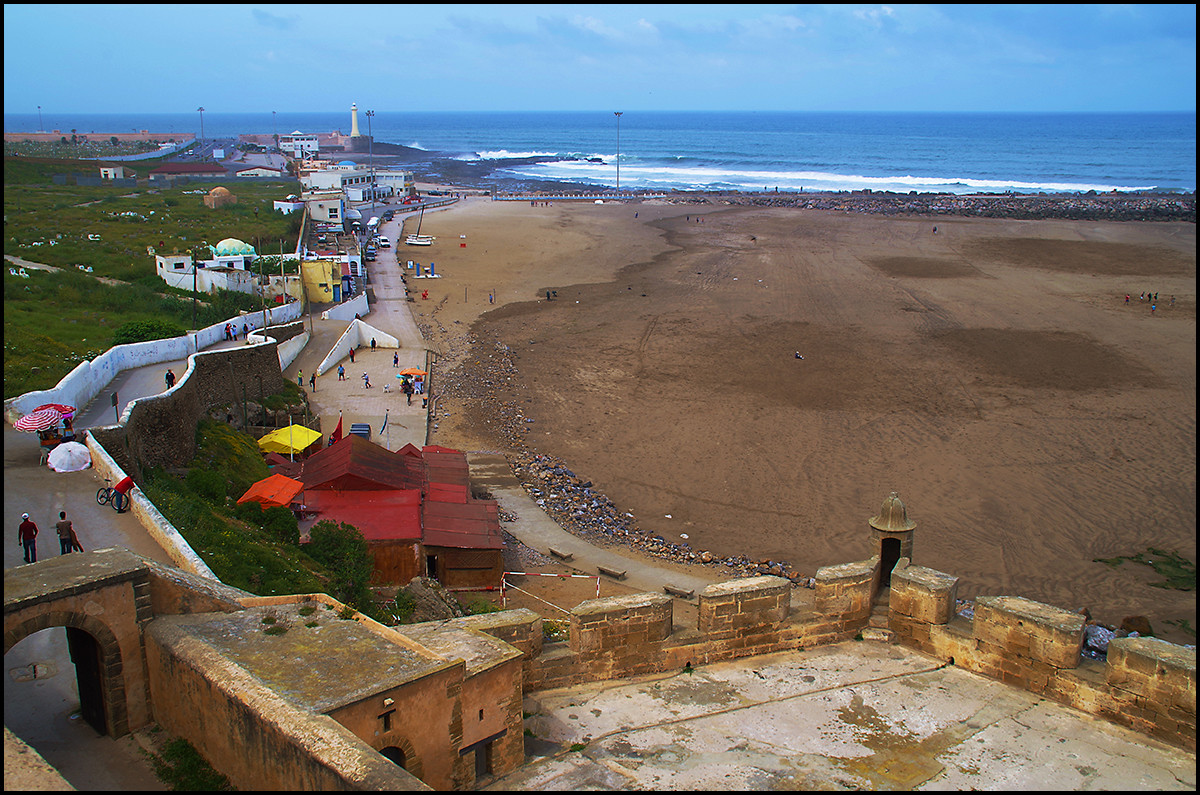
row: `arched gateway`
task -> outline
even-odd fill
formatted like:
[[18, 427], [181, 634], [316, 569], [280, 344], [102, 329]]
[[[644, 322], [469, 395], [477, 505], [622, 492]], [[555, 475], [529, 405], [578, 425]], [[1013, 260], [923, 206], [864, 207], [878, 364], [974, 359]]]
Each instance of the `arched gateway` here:
[[139, 625], [150, 618], [149, 572], [141, 558], [116, 550], [103, 550], [98, 552], [64, 555], [5, 572], [4, 645], [5, 654], [26, 637], [47, 628], [65, 627], [77, 674], [83, 718], [99, 732], [117, 738], [148, 724], [151, 720]]

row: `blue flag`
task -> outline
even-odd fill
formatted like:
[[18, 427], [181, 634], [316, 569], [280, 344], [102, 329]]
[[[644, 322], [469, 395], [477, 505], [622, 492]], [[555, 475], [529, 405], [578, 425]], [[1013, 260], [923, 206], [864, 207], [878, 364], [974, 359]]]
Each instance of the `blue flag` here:
[[387, 426], [388, 418], [388, 414], [389, 413], [385, 412], [385, 419], [382, 425], [379, 433], [383, 435]]

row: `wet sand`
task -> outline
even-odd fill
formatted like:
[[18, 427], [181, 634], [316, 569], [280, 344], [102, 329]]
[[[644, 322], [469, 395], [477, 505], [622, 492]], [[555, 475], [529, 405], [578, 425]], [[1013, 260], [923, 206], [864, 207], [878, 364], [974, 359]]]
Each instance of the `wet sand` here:
[[[650, 531], [718, 554], [787, 561], [802, 572], [871, 555], [867, 523], [891, 490], [899, 493], [916, 524], [914, 562], [960, 577], [959, 597], [1008, 593], [1090, 613], [1101, 622], [1118, 625], [1126, 615], [1147, 615], [1162, 638], [1194, 643], [1168, 621], [1195, 621], [1195, 593], [1155, 588], [1156, 572], [1131, 562], [1113, 569], [1093, 559], [1165, 549], [1195, 560], [1196, 498], [1195, 225], [1168, 223], [894, 217], [792, 209], [681, 205], [499, 202], [473, 198], [453, 210], [426, 214], [421, 232], [439, 238], [429, 249], [407, 248], [404, 257], [435, 263], [440, 279], [417, 281], [416, 315], [457, 384], [476, 378], [475, 389], [446, 390], [431, 442], [464, 449], [509, 451], [521, 446], [561, 458]], [[515, 371], [477, 383], [502, 345]], [[516, 433], [502, 416], [516, 408], [531, 421]], [[1138, 295], [1147, 289], [1160, 293], [1155, 313]]]

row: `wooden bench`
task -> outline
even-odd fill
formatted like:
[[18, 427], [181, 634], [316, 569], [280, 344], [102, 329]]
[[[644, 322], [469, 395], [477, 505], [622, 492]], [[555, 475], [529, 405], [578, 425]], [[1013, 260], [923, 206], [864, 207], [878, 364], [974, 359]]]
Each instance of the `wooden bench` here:
[[552, 556], [564, 561], [569, 561], [573, 560], [573, 553], [562, 551], [550, 546], [549, 551]]
[[694, 589], [687, 589], [677, 586], [666, 584], [664, 587], [664, 591], [669, 595], [684, 599], [691, 599], [694, 595]]
[[618, 580], [624, 580], [627, 574], [626, 570], [618, 570], [610, 567], [600, 566], [598, 568], [599, 573]]

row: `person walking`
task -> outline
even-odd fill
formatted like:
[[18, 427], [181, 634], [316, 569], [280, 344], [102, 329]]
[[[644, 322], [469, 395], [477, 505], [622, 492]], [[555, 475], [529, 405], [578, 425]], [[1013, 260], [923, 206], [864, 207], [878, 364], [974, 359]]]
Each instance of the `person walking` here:
[[56, 524], [56, 528], [60, 544], [60, 554], [67, 554], [76, 550], [82, 552], [83, 549], [79, 542], [70, 520], [66, 519], [65, 512], [60, 511], [60, 519]]
[[398, 368], [399, 361], [398, 356], [398, 352], [394, 352], [393, 359], [393, 366], [394, 368]]
[[168, 390], [172, 388], [175, 384], [176, 378], [172, 370], [169, 368], [164, 377], [166, 385]]
[[303, 385], [303, 375], [302, 370], [298, 370], [297, 380], [297, 384], [302, 387]]
[[368, 373], [364, 372], [362, 375], [364, 382], [364, 388], [370, 389], [371, 386]]
[[350, 350], [349, 355], [351, 363], [354, 363], [355, 359], [355, 349], [353, 346]]
[[412, 383], [409, 379], [405, 378], [402, 382], [402, 391], [406, 394], [407, 404], [411, 406], [412, 395], [414, 390]]
[[315, 393], [315, 371], [310, 375], [309, 382], [311, 391]]
[[338, 369], [338, 373], [339, 381], [343, 381], [347, 379], [345, 379], [345, 369], [343, 365], [339, 365]]
[[373, 336], [370, 343], [371, 347], [372, 353], [374, 353], [376, 349], [376, 340]]
[[39, 532], [37, 526], [30, 518], [28, 513], [22, 513], [22, 521], [19, 527], [19, 543], [24, 549], [24, 563], [35, 563], [37, 558], [36, 547], [36, 538]]

